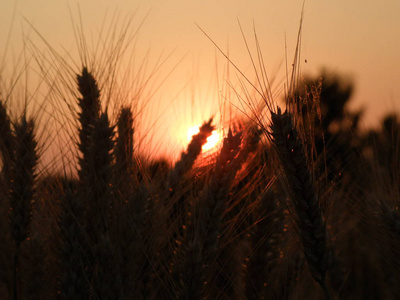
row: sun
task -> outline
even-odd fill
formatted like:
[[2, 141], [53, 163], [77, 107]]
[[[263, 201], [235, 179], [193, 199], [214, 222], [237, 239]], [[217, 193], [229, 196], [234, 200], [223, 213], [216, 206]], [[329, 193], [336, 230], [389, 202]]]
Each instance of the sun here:
[[[221, 139], [221, 134], [217, 131], [219, 130], [213, 130], [211, 135], [207, 138], [207, 140], [206, 144], [203, 145], [202, 149], [203, 151], [207, 151], [212, 149], [218, 145], [222, 138]], [[195, 125], [197, 126], [190, 127], [188, 130], [187, 136], [188, 142], [190, 142], [192, 138], [192, 137], [200, 132], [200, 125]]]

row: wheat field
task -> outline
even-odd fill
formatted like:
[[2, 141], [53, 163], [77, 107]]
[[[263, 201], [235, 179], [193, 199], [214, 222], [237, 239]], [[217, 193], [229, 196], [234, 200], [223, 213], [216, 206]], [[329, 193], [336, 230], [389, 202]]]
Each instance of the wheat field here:
[[[60, 132], [60, 140], [67, 140], [68, 150], [74, 158], [70, 162], [63, 149], [59, 149], [57, 164], [64, 172], [53, 173], [51, 163], [42, 165], [44, 132], [37, 117], [25, 110], [18, 117], [12, 110], [6, 91], [0, 92], [0, 155], [1, 159], [0, 192], [0, 299], [278, 299], [400, 299], [398, 246], [400, 241], [399, 186], [399, 169], [400, 121], [395, 114], [387, 116], [379, 129], [361, 130], [360, 121], [362, 113], [348, 109], [352, 91], [351, 84], [327, 73], [320, 77], [300, 80], [298, 48], [287, 83], [284, 105], [273, 98], [265, 71], [258, 69], [258, 81], [251, 83], [235, 95], [249, 105], [249, 115], [227, 125], [221, 147], [211, 154], [203, 153], [202, 148], [215, 128], [215, 119], [206, 119], [175, 163], [168, 159], [153, 159], [137, 151], [136, 108], [128, 105], [110, 106], [104, 98], [111, 98], [97, 80], [113, 81], [112, 75], [105, 80], [101, 73], [113, 71], [106, 63], [89, 61], [85, 52], [80, 67], [68, 66], [70, 73], [62, 73], [58, 80], [65, 86], [54, 84], [57, 96], [69, 91], [74, 97], [75, 114], [66, 121], [67, 134]], [[250, 96], [249, 89], [254, 89], [256, 96]], [[39, 63], [44, 57], [37, 53]]]

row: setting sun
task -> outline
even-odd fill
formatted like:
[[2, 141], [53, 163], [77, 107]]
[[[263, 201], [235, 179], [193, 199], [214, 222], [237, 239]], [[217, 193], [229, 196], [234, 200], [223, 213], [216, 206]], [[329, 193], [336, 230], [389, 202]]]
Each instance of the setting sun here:
[[[213, 130], [211, 136], [210, 135], [207, 139], [207, 142], [204, 146], [203, 144], [202, 150], [205, 151], [211, 150], [213, 148], [218, 145], [218, 144], [221, 140], [221, 134], [217, 131], [219, 130]], [[188, 129], [187, 138], [188, 142], [190, 142], [193, 136], [194, 135], [198, 134], [200, 130], [200, 125], [196, 125], [196, 126], [191, 127]]]

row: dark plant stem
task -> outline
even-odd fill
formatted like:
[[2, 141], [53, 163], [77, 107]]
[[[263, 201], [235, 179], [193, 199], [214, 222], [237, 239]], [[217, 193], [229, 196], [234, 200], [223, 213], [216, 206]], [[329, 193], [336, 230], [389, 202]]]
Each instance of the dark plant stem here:
[[332, 297], [330, 292], [327, 286], [325, 281], [321, 282], [320, 284], [324, 292], [325, 298], [328, 300], [332, 300]]
[[19, 253], [20, 247], [17, 245], [14, 256], [14, 260], [13, 277], [13, 298], [14, 300], [18, 300], [18, 271]]

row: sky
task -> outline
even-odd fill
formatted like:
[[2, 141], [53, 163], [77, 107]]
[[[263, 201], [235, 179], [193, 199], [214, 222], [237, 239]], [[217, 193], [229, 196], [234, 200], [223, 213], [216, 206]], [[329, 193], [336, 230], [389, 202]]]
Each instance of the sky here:
[[[242, 28], [253, 54], [255, 54], [254, 32], [256, 32], [263, 55], [264, 63], [270, 78], [275, 78], [273, 88], [276, 92], [277, 98], [282, 97], [286, 60], [291, 61], [295, 51], [297, 34], [304, 0], [129, 0], [73, 0], [14, 0], [0, 2], [0, 54], [2, 58], [2, 77], [6, 78], [12, 67], [21, 60], [20, 54], [35, 56], [31, 49], [47, 54], [46, 43], [65, 58], [69, 55], [69, 66], [79, 61], [77, 42], [73, 30], [81, 23], [86, 41], [94, 43], [101, 37], [108, 41], [104, 33], [111, 24], [122, 24], [131, 17], [133, 32], [140, 26], [138, 33], [133, 42], [134, 48], [129, 48], [122, 59], [121, 69], [137, 68], [146, 60], [146, 67], [143, 73], [152, 78], [144, 95], [149, 98], [141, 117], [142, 136], [149, 135], [154, 151], [165, 152], [167, 145], [172, 153], [179, 153], [187, 142], [186, 129], [207, 120], [212, 116], [219, 122], [222, 114], [226, 120], [241, 113], [233, 108], [240, 106], [235, 93], [240, 77], [217, 50], [213, 42], [220, 47], [249, 79], [255, 78], [239, 24]], [[301, 71], [304, 76], [316, 76], [324, 69], [343, 76], [352, 81], [355, 87], [351, 109], [365, 108], [364, 126], [377, 126], [383, 115], [389, 112], [400, 110], [400, 56], [398, 50], [400, 46], [400, 0], [356, 0], [348, 1], [306, 0], [304, 6], [301, 51]], [[153, 70], [160, 58], [166, 60], [158, 70]], [[91, 49], [101, 56], [103, 51], [94, 45]], [[30, 77], [34, 78], [37, 71], [32, 71]], [[126, 88], [134, 85], [124, 82]], [[36, 47], [26, 46], [28, 41]]]

